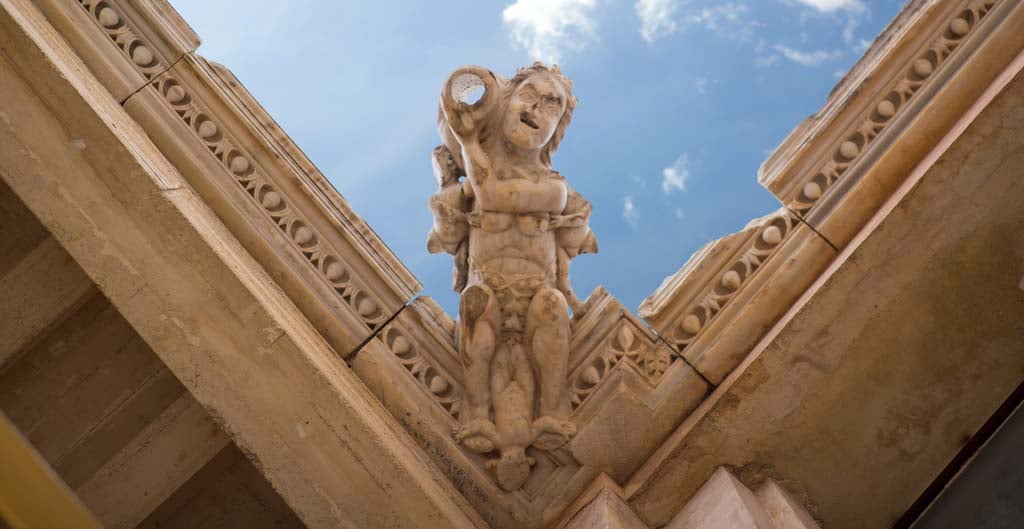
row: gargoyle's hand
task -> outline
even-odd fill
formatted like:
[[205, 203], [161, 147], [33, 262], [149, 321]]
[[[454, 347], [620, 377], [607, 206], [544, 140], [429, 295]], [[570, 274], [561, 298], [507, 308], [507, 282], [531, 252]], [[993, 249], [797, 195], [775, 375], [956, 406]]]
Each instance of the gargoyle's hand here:
[[459, 140], [463, 142], [474, 134], [476, 127], [472, 106], [460, 100], [450, 99], [445, 106], [446, 117], [450, 127]]
[[567, 298], [568, 303], [572, 310], [574, 318], [582, 318], [586, 311], [585, 303], [575, 296], [575, 294], [570, 292], [569, 296]]

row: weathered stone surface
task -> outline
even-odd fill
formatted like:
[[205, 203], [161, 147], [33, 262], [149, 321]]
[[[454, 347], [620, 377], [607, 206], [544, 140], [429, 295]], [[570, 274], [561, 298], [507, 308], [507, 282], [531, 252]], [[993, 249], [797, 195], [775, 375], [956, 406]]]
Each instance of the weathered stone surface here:
[[254, 459], [308, 527], [480, 527], [483, 523], [372, 396], [237, 241], [31, 5], [19, 0], [0, 2], [0, 92], [5, 94], [4, 124], [0, 129], [0, 161], [4, 179], [195, 397]]
[[835, 256], [836, 251], [829, 243], [800, 221], [796, 215], [783, 208], [777, 212], [750, 222], [744, 230], [707, 244], [641, 304], [639, 314], [698, 371], [714, 384], [719, 384], [733, 370]]
[[[475, 65], [454, 71], [442, 89], [438, 128], [444, 144], [434, 150], [434, 169], [440, 189], [429, 201], [436, 220], [428, 238], [428, 250], [455, 255], [454, 287], [460, 298], [458, 350], [463, 361], [465, 397], [456, 439], [471, 451], [492, 456], [487, 464], [504, 490], [515, 491], [525, 484], [537, 459], [525, 455], [528, 447], [550, 452], [563, 447], [576, 432], [566, 380], [572, 332], [568, 309], [581, 314], [585, 307], [571, 290], [568, 262], [579, 254], [597, 252], [597, 243], [588, 225], [591, 206], [551, 165], [551, 157], [562, 139], [576, 105], [571, 83], [557, 68], [536, 63], [507, 80]], [[484, 91], [473, 104], [466, 99], [475, 87]]]
[[85, 64], [117, 101], [123, 101], [184, 56], [194, 51], [201, 40], [166, 0], [114, 1], [90, 0], [36, 0], [34, 4], [69, 43]]
[[87, 276], [55, 239], [48, 237], [42, 241], [6, 274], [0, 277], [0, 290], [5, 298], [5, 303], [0, 304], [0, 371], [13, 360], [16, 354], [44, 333], [49, 326], [57, 323], [96, 293], [93, 285]]
[[630, 481], [630, 504], [652, 526], [667, 522], [685, 499], [715, 467], [726, 465], [801, 484], [812, 511], [829, 528], [882, 527], [896, 520], [963, 444], [1024, 378], [1024, 307], [1017, 284], [1024, 269], [1024, 211], [1018, 206], [1024, 202], [1024, 144], [1024, 83], [1020, 60], [1010, 66], [962, 122], [964, 129], [952, 131], [943, 152], [932, 155], [932, 164], [915, 173], [746, 360]]
[[992, 0], [963, 0], [944, 2], [920, 2], [903, 12], [830, 96], [824, 108], [794, 130], [762, 167], [759, 176], [760, 182], [836, 247], [843, 249], [919, 163], [923, 161], [1024, 44], [1024, 33], [1020, 32], [1024, 17], [1017, 2]]
[[348, 355], [375, 332], [416, 294], [421, 286], [306, 157], [227, 69], [190, 53], [124, 102], [124, 107], [196, 191], [340, 355]]
[[722, 467], [717, 469], [677, 515], [666, 525], [664, 529], [697, 529], [725, 527], [733, 529], [818, 529], [817, 525], [802, 507], [797, 503], [776, 483], [769, 479], [755, 494], [726, 469]]
[[566, 525], [563, 529], [649, 529], [618, 495], [608, 490], [603, 490], [581, 511]]

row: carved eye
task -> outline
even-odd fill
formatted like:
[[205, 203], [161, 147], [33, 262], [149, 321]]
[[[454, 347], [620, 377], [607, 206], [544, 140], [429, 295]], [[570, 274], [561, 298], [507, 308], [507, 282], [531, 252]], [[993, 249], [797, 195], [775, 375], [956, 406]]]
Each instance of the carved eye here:
[[532, 88], [528, 87], [520, 92], [519, 97], [522, 101], [529, 103], [535, 102], [538, 98], [537, 94]]
[[542, 104], [545, 111], [553, 114], [557, 114], [561, 109], [561, 101], [559, 97], [553, 96], [544, 96]]

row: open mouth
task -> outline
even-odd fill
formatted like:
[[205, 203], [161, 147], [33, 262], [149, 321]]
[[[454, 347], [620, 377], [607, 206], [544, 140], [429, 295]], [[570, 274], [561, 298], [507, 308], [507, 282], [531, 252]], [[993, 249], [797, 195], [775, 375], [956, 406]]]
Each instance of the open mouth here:
[[539, 129], [539, 125], [531, 119], [526, 111], [525, 111], [520, 114], [520, 121], [528, 126], [533, 129]]

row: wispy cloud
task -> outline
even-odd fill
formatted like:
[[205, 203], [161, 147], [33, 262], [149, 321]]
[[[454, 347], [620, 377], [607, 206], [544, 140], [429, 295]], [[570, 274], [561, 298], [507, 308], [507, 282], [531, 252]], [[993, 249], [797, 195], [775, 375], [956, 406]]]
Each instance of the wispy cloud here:
[[700, 95], [705, 95], [707, 87], [708, 81], [706, 78], [698, 78], [695, 82], [695, 87], [697, 91]]
[[690, 175], [688, 164], [688, 154], [684, 153], [677, 158], [673, 165], [662, 170], [663, 179], [662, 182], [662, 189], [665, 194], [671, 193], [674, 189], [685, 193], [687, 181]]
[[633, 199], [631, 195], [624, 196], [622, 216], [630, 225], [635, 227], [637, 223], [639, 214], [636, 209]]
[[725, 3], [703, 8], [687, 15], [684, 20], [688, 24], [700, 25], [710, 31], [725, 37], [742, 40], [747, 40], [753, 37], [754, 31], [760, 24], [748, 17], [749, 7], [742, 3], [727, 2]]
[[822, 50], [812, 50], [808, 51], [798, 50], [781, 45], [775, 45], [774, 49], [783, 55], [786, 59], [804, 66], [816, 66], [824, 62], [838, 57], [841, 54], [838, 52]]
[[535, 59], [556, 64], [567, 50], [579, 51], [595, 39], [595, 21], [593, 12], [596, 0], [518, 0], [505, 8], [502, 14], [505, 25], [509, 28], [514, 39], [521, 46]]
[[861, 12], [865, 10], [864, 4], [859, 0], [795, 0], [799, 3], [811, 7], [820, 12], [829, 13], [839, 11]]
[[638, 0], [634, 6], [641, 23], [641, 36], [650, 44], [656, 40], [674, 33], [678, 27], [675, 17], [680, 4], [680, 0]]

